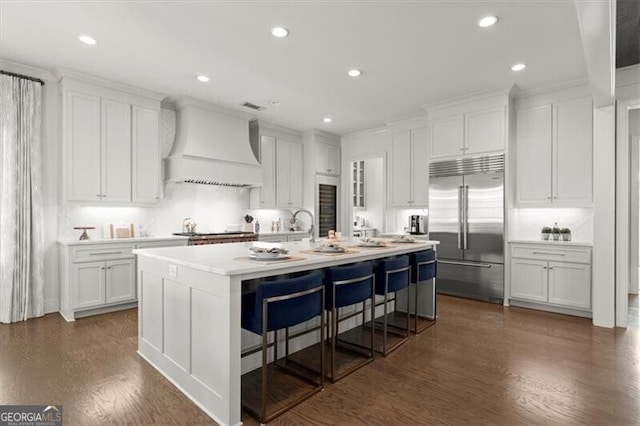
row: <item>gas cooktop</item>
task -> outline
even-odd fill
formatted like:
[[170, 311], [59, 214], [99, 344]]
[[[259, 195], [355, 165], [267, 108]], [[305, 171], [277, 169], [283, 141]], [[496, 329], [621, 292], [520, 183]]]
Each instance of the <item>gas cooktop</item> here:
[[231, 232], [209, 233], [173, 233], [173, 235], [180, 236], [194, 237], [205, 236], [226, 236], [235, 235], [250, 234], [254, 234], [251, 232], [233, 231], [235, 232]]

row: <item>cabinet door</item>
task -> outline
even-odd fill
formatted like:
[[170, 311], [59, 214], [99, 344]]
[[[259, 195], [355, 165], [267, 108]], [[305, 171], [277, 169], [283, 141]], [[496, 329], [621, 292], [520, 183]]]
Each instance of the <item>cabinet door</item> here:
[[294, 142], [278, 139], [276, 143], [276, 206], [286, 208], [298, 207], [302, 205], [302, 145]]
[[106, 267], [104, 262], [87, 262], [72, 264], [71, 276], [73, 293], [73, 308], [77, 309], [88, 308], [105, 304], [105, 273]]
[[467, 114], [465, 116], [465, 154], [476, 154], [497, 151], [504, 151], [505, 147], [505, 111], [503, 107], [495, 109]]
[[339, 147], [332, 146], [326, 145], [327, 171], [328, 174], [336, 175], [340, 175], [341, 171], [341, 151]]
[[540, 302], [547, 302], [548, 288], [547, 262], [525, 259], [516, 259], [511, 260], [511, 297], [519, 299]]
[[113, 303], [136, 300], [136, 281], [135, 277], [136, 273], [135, 263], [135, 259], [131, 259], [115, 260], [106, 262], [106, 303]]
[[397, 207], [410, 207], [412, 199], [411, 186], [411, 138], [412, 136], [410, 131], [407, 131], [393, 134], [392, 139], [392, 159], [391, 190], [390, 199], [391, 197], [391, 205]]
[[435, 120], [430, 123], [431, 149], [431, 159], [442, 157], [458, 156], [464, 153], [464, 134], [463, 115]]
[[159, 121], [158, 112], [154, 110], [133, 106], [132, 109], [132, 129], [133, 195], [133, 201], [141, 203], [154, 203], [159, 199], [160, 176], [159, 129]]
[[520, 110], [516, 114], [516, 200], [518, 205], [549, 205], [551, 201], [551, 149], [552, 143], [551, 120], [551, 105], [544, 105], [538, 107]]
[[303, 203], [303, 171], [302, 167], [303, 157], [303, 148], [302, 144], [296, 143], [289, 143], [289, 204], [286, 206], [297, 207], [301, 207]]
[[429, 170], [428, 145], [428, 129], [422, 128], [413, 131], [411, 166], [412, 176], [412, 207], [417, 207], [424, 208], [428, 207]]
[[276, 203], [276, 143], [275, 138], [262, 135], [260, 145], [260, 152], [263, 180], [263, 184], [259, 189], [259, 205], [255, 208], [267, 208], [274, 207]]
[[553, 202], [575, 205], [590, 205], [592, 201], [592, 193], [593, 183], [592, 179], [593, 159], [592, 102], [590, 98], [581, 98], [554, 104], [553, 147], [553, 170], [555, 178], [553, 182]]
[[102, 108], [102, 198], [102, 202], [131, 202], [131, 105], [117, 101], [102, 99]]
[[100, 182], [101, 168], [101, 107], [100, 98], [70, 91], [66, 93], [67, 106], [65, 127], [66, 161], [68, 165], [67, 170], [67, 192], [66, 197], [68, 201], [91, 201], [96, 202], [101, 200], [101, 186]]
[[549, 262], [549, 303], [584, 309], [591, 309], [591, 265], [557, 262]]

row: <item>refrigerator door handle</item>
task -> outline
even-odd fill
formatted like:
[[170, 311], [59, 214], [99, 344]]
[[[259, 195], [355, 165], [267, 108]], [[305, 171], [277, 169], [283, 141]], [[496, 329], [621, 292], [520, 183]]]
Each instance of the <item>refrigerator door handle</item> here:
[[464, 220], [463, 215], [463, 198], [464, 200], [463, 193], [464, 189], [463, 186], [459, 186], [458, 191], [458, 221], [459, 219], [458, 228], [458, 249], [463, 249], [462, 242], [462, 237]]
[[463, 190], [463, 245], [462, 249], [466, 250], [468, 245], [467, 243], [468, 237], [468, 228], [469, 230], [468, 221], [468, 191], [469, 187], [464, 185]]
[[480, 263], [462, 262], [456, 261], [438, 260], [437, 262], [441, 264], [444, 264], [455, 265], [472, 267], [483, 268], [492, 268], [493, 265], [488, 263]]

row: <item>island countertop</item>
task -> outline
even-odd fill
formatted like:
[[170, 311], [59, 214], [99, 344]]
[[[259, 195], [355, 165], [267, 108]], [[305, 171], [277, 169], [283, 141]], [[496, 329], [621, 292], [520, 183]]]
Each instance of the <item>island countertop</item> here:
[[395, 243], [387, 242], [388, 246], [384, 247], [358, 247], [359, 239], [353, 239], [338, 243], [349, 248], [350, 253], [334, 254], [310, 253], [315, 245], [306, 241], [299, 241], [279, 244], [290, 251], [288, 255], [292, 258], [305, 258], [300, 260], [295, 260], [275, 262], [271, 261], [255, 261], [246, 259], [250, 253], [249, 248], [254, 242], [178, 247], [174, 247], [133, 250], [135, 254], [178, 265], [185, 266], [198, 270], [226, 276], [243, 275], [273, 275], [274, 273], [295, 270], [307, 270], [375, 259], [383, 257], [404, 254], [435, 247], [440, 241], [417, 241], [413, 243]]

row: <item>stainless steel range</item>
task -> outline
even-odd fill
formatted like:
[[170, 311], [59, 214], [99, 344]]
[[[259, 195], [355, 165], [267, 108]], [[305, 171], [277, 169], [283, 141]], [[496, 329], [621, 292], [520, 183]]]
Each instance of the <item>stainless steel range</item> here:
[[245, 242], [257, 241], [258, 237], [256, 233], [240, 232], [227, 232], [223, 233], [174, 233], [173, 235], [189, 237], [188, 241], [188, 245], [195, 245], [218, 244], [226, 243]]

